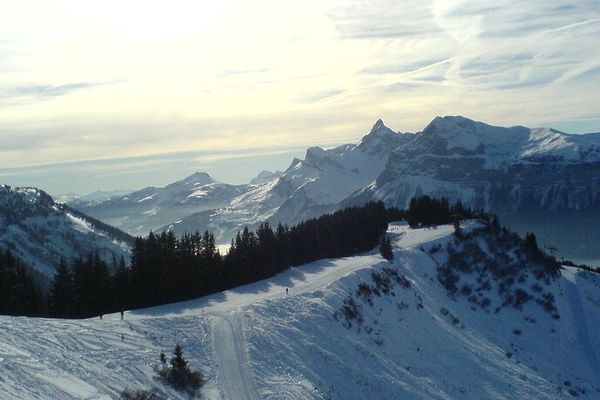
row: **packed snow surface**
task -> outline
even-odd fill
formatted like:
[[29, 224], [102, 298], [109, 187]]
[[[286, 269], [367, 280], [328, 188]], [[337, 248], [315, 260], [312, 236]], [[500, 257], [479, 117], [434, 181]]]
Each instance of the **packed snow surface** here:
[[[554, 319], [537, 304], [526, 304], [522, 310], [507, 308], [497, 313], [473, 310], [464, 298], [451, 299], [436, 278], [436, 258], [431, 256], [430, 249], [454, 239], [452, 226], [413, 230], [402, 224], [392, 224], [388, 232], [393, 242], [395, 258], [392, 265], [375, 252], [354, 257], [323, 260], [290, 269], [270, 279], [187, 302], [127, 312], [123, 321], [118, 314], [85, 320], [67, 320], [0, 317], [0, 391], [2, 399], [117, 399], [121, 390], [161, 386], [152, 377], [161, 349], [168, 355], [179, 342], [192, 368], [202, 371], [207, 380], [201, 395], [207, 399], [519, 399], [600, 398], [599, 342], [600, 280], [597, 275], [569, 267], [552, 284], [560, 319]], [[358, 285], [373, 284], [374, 273], [383, 276], [391, 272], [402, 278], [387, 291], [367, 298], [358, 296]], [[362, 323], [347, 319], [339, 312], [354, 297]], [[171, 399], [186, 399], [185, 395], [159, 387]], [[473, 229], [477, 223], [467, 223], [463, 230]]]

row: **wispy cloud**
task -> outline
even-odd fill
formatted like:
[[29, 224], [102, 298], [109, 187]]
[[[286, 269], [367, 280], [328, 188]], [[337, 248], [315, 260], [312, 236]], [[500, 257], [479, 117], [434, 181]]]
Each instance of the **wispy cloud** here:
[[346, 91], [343, 89], [331, 89], [327, 90], [309, 93], [301, 97], [301, 101], [308, 102], [316, 102], [330, 98], [341, 94]]
[[20, 103], [40, 101], [50, 98], [64, 96], [68, 95], [74, 92], [92, 89], [100, 86], [116, 84], [123, 81], [114, 80], [105, 82], [76, 82], [58, 85], [42, 84], [28, 84], [0, 86], [0, 106], [3, 102], [14, 103]]
[[341, 6], [331, 11], [329, 15], [336, 24], [337, 29], [341, 37], [346, 39], [369, 38], [408, 38], [441, 33], [441, 28], [433, 23], [431, 16], [431, 7], [427, 2], [417, 0], [401, 1], [388, 0], [380, 1], [359, 1], [347, 1]]

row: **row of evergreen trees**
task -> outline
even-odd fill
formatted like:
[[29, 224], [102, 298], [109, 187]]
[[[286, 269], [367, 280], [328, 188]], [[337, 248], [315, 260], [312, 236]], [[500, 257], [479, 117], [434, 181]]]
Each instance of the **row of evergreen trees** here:
[[91, 254], [85, 259], [77, 259], [70, 265], [63, 261], [60, 264], [52, 284], [47, 300], [47, 306], [46, 315], [62, 318], [88, 317], [121, 310], [129, 295], [128, 278], [130, 274], [123, 258], [112, 268], [96, 254]]
[[465, 208], [460, 201], [450, 205], [448, 199], [444, 197], [438, 199], [425, 195], [411, 198], [408, 209], [404, 214], [406, 220], [411, 227], [424, 226], [430, 226], [450, 223], [461, 219], [472, 218], [474, 214], [469, 208]]
[[[84, 318], [127, 309], [145, 307], [190, 299], [264, 279], [290, 267], [325, 258], [347, 256], [372, 249], [386, 230], [389, 214], [380, 202], [350, 208], [306, 221], [292, 227], [280, 224], [274, 229], [266, 222], [255, 231], [245, 228], [235, 236], [226, 255], [220, 255], [213, 235], [208, 232], [181, 235], [178, 239], [172, 232], [150, 233], [147, 238], [137, 238], [134, 244], [130, 266], [122, 259], [110, 266], [95, 253], [86, 258], [75, 260], [71, 263], [61, 262], [45, 301], [24, 266], [9, 255], [0, 258], [0, 281], [3, 285], [0, 294], [0, 312], [4, 314], [59, 317], [64, 318]], [[4, 288], [10, 283], [11, 290]]]

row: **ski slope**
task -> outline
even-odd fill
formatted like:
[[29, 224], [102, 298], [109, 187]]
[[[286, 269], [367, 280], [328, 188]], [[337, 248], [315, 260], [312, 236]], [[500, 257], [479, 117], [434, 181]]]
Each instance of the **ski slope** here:
[[[597, 352], [600, 347], [600, 326], [596, 316], [600, 310], [600, 279], [584, 271], [565, 269], [552, 288], [561, 318], [555, 321], [536, 304], [526, 304], [522, 311], [507, 309], [497, 314], [473, 309], [462, 298], [450, 299], [436, 278], [436, 260], [427, 250], [452, 240], [452, 226], [414, 230], [400, 223], [389, 226], [395, 257], [392, 265], [375, 252], [347, 258], [322, 260], [287, 270], [273, 278], [192, 301], [127, 312], [123, 321], [118, 313], [88, 320], [65, 320], [0, 317], [0, 399], [114, 399], [125, 389], [147, 389], [160, 384], [152, 379], [161, 349], [168, 355], [179, 342], [192, 368], [202, 371], [207, 381], [201, 395], [207, 399], [367, 399], [371, 398], [436, 399], [541, 399], [600, 398], [600, 378]], [[356, 296], [358, 284], [373, 283], [372, 272], [383, 273], [390, 267], [408, 279], [409, 287], [393, 286], [389, 293], [367, 299]], [[353, 295], [364, 322], [347, 326], [340, 310]], [[182, 394], [160, 387], [168, 399], [186, 399]], [[477, 226], [474, 222], [463, 225], [465, 232]]]

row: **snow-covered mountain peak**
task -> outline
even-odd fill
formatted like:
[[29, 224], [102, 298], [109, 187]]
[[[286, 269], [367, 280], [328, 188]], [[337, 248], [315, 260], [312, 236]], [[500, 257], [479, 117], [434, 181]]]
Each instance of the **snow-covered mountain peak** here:
[[371, 132], [373, 132], [379, 130], [380, 128], [384, 128], [386, 127], [383, 120], [382, 119], [378, 119], [374, 124], [371, 130]]
[[169, 187], [176, 186], [183, 186], [187, 187], [194, 186], [201, 186], [216, 183], [220, 183], [211, 177], [208, 173], [204, 172], [197, 172], [181, 180], [166, 186], [165, 189]]
[[369, 133], [363, 137], [359, 143], [355, 147], [359, 150], [371, 153], [385, 153], [394, 149], [404, 142], [404, 140], [410, 136], [403, 137], [408, 134], [402, 134], [394, 132], [393, 130], [387, 127], [381, 119], [378, 119], [375, 123]]
[[594, 162], [600, 160], [600, 135], [594, 134], [585, 134], [575, 135], [567, 134], [551, 128], [536, 128], [532, 129], [521, 126], [514, 126], [509, 128], [490, 125], [460, 116], [446, 116], [435, 118], [423, 131], [418, 139], [410, 145], [437, 155], [458, 155], [469, 156], [478, 155], [484, 157], [486, 168], [495, 168], [521, 162]]
[[531, 130], [528, 142], [521, 150], [519, 156], [523, 159], [529, 161], [558, 162], [574, 163], [581, 162], [595, 162], [600, 160], [600, 135], [596, 134], [589, 134], [575, 135], [567, 134], [551, 128], [536, 128]]
[[479, 154], [484, 154], [483, 147], [490, 147], [496, 149], [492, 152], [501, 155], [508, 156], [513, 150], [515, 145], [519, 145], [526, 141], [529, 131], [527, 128], [519, 126], [508, 128], [489, 125], [485, 123], [473, 120], [460, 116], [447, 116], [443, 117], [436, 117], [422, 132], [423, 139], [428, 139], [445, 140], [447, 149], [459, 149], [476, 152]]
[[314, 164], [318, 163], [322, 160], [328, 157], [328, 155], [327, 151], [318, 146], [308, 147], [304, 161], [305, 163], [309, 163]]

